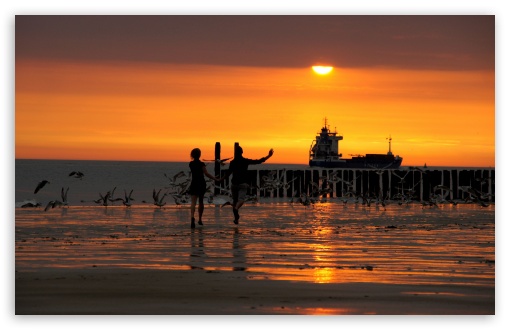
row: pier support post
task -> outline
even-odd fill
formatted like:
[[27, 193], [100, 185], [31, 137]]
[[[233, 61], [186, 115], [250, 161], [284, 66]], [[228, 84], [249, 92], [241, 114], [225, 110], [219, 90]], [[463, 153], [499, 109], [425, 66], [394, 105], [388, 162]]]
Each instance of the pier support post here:
[[[216, 177], [220, 177], [221, 175], [221, 164], [219, 160], [221, 159], [221, 146], [220, 142], [216, 142], [215, 145], [215, 159], [214, 172]], [[216, 183], [215, 185], [214, 191], [214, 195], [218, 195], [220, 193], [219, 186], [218, 188]]]
[[492, 172], [490, 168], [489, 167], [488, 174], [488, 193], [491, 195], [490, 200], [491, 201], [493, 200], [492, 195]]

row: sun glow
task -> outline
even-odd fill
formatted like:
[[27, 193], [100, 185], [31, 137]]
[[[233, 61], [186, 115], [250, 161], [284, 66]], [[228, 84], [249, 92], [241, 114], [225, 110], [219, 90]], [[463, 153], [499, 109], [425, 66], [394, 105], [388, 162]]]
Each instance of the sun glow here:
[[[392, 133], [392, 152], [404, 158], [403, 166], [415, 165], [444, 166], [494, 166], [494, 73], [489, 71], [426, 71], [342, 68], [342, 74], [319, 75], [307, 68], [264, 68], [213, 66], [185, 66], [129, 63], [115, 64], [16, 60], [16, 158], [175, 161], [188, 161], [191, 148], [200, 147], [204, 158], [214, 157], [215, 142], [221, 142], [224, 157], [232, 156], [234, 143], [238, 142], [245, 147], [246, 158], [258, 158], [266, 154], [271, 147], [276, 151], [270, 163], [307, 164], [309, 146], [325, 117], [345, 137], [340, 146], [343, 154], [382, 153], [388, 150], [387, 134]], [[236, 113], [236, 119], [225, 117], [224, 113]], [[477, 154], [466, 159], [465, 154]], [[475, 131], [465, 129], [476, 126]]]
[[324, 75], [329, 74], [333, 69], [333, 67], [329, 66], [313, 66], [312, 68], [314, 72], [318, 73], [316, 74]]

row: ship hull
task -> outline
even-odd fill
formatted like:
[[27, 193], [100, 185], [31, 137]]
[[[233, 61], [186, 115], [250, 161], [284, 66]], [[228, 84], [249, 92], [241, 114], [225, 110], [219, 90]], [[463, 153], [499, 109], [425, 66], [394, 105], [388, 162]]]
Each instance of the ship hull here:
[[358, 157], [350, 159], [339, 159], [335, 160], [325, 159], [311, 159], [309, 162], [309, 166], [313, 167], [334, 168], [349, 168], [372, 169], [397, 169], [401, 166], [402, 160], [401, 158], [397, 158], [389, 157], [389, 159], [370, 159], [366, 157]]

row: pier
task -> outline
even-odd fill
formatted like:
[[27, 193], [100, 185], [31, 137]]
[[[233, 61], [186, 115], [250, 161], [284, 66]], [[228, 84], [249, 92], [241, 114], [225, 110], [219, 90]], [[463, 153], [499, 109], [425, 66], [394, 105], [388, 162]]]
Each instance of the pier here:
[[[288, 170], [284, 168], [271, 170], [249, 170], [251, 178], [250, 184], [251, 188], [247, 193], [261, 197], [297, 197], [303, 194], [311, 196], [318, 195], [327, 198], [338, 198], [355, 195], [373, 196], [383, 199], [394, 199], [403, 195], [407, 195], [418, 201], [425, 201], [430, 199], [432, 195], [440, 194], [446, 200], [463, 200], [471, 195], [467, 190], [471, 188], [489, 197], [490, 201], [494, 201], [495, 184], [495, 169], [430, 169], [414, 167], [403, 167], [399, 169], [331, 169], [313, 168], [302, 170]], [[222, 176], [227, 169], [221, 169]], [[222, 183], [221, 187], [226, 188], [225, 183]]]
[[[248, 194], [258, 197], [286, 197], [290, 198], [302, 196], [320, 197], [324, 198], [365, 197], [376, 198], [380, 200], [399, 199], [404, 199], [420, 201], [427, 201], [434, 199], [441, 201], [467, 200], [471, 198], [481, 197], [486, 201], [495, 202], [495, 168], [433, 168], [410, 166], [402, 166], [398, 169], [368, 169], [346, 168], [341, 169], [312, 167], [302, 170], [293, 170], [287, 169], [283, 167], [269, 170], [249, 169], [250, 183]], [[215, 176], [224, 176], [226, 169], [221, 168], [216, 161], [215, 170]], [[215, 157], [218, 161], [221, 157], [221, 144], [216, 141], [215, 150]], [[226, 182], [222, 182], [219, 186], [223, 189], [229, 189]], [[220, 193], [220, 189], [215, 187], [215, 195]]]

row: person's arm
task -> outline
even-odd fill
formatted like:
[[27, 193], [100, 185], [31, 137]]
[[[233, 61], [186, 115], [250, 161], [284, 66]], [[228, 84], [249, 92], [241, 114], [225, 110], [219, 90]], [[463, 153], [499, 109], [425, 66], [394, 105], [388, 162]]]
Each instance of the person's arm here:
[[229, 166], [229, 168], [223, 176], [223, 177], [216, 179], [217, 182], [220, 182], [226, 179], [228, 179], [228, 178], [232, 172], [230, 168]]
[[218, 178], [217, 178], [209, 173], [206, 168], [206, 166], [201, 167], [203, 168], [203, 171], [204, 175], [213, 180], [218, 181]]
[[271, 149], [270, 150], [267, 156], [261, 158], [256, 160], [249, 160], [249, 163], [254, 165], [263, 163], [273, 155], [274, 151], [275, 150]]
[[267, 156], [262, 158], [263, 159], [263, 163], [264, 162], [271, 157], [272, 157], [272, 156], [274, 152], [274, 151], [271, 147], [270, 151], [269, 151]]

